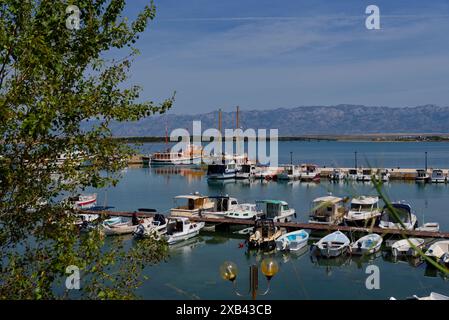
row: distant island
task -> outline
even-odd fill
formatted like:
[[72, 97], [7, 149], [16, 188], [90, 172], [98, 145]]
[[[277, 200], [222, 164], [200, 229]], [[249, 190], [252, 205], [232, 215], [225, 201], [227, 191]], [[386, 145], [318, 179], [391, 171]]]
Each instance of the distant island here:
[[[334, 106], [304, 106], [292, 108], [280, 108], [269, 110], [240, 110], [240, 127], [244, 130], [248, 128], [259, 129], [278, 129], [280, 137], [284, 140], [349, 140], [347, 139], [381, 141], [385, 140], [404, 141], [446, 141], [449, 134], [449, 107], [430, 105], [400, 108], [356, 105], [338, 105]], [[176, 128], [186, 128], [191, 130], [193, 121], [201, 120], [203, 129], [218, 127], [218, 111], [193, 115], [170, 114], [153, 116], [137, 122], [114, 123], [110, 126], [115, 137], [163, 137], [167, 126], [169, 132]], [[236, 112], [223, 112], [222, 117], [223, 128], [236, 128]]]

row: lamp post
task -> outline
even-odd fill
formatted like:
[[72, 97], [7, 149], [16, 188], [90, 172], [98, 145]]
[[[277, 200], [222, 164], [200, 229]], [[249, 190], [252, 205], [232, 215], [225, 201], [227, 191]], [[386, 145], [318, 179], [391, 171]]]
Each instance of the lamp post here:
[[265, 276], [267, 280], [267, 289], [262, 293], [258, 293], [259, 286], [259, 282], [258, 277], [259, 273], [258, 266], [254, 264], [249, 267], [249, 281], [250, 279], [249, 289], [247, 294], [241, 294], [237, 289], [236, 280], [238, 272], [237, 265], [233, 262], [229, 261], [225, 261], [220, 267], [220, 273], [221, 277], [225, 280], [231, 281], [233, 285], [234, 293], [237, 295], [242, 297], [249, 296], [254, 300], [259, 296], [263, 296], [267, 294], [270, 290], [270, 282], [273, 276], [275, 276], [279, 270], [279, 267], [276, 261], [270, 258], [266, 258], [261, 263], [261, 271]]

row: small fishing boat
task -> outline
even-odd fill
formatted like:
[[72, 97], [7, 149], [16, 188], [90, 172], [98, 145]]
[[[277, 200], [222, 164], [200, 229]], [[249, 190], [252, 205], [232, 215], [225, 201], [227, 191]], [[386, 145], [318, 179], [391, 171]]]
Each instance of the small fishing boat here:
[[306, 246], [309, 238], [309, 234], [304, 230], [298, 230], [284, 234], [277, 239], [275, 241], [277, 250], [284, 251], [288, 250], [291, 251], [296, 251]]
[[275, 240], [281, 236], [282, 234], [281, 230], [274, 225], [273, 219], [262, 218], [255, 221], [255, 223], [253, 231], [250, 235], [248, 241], [248, 249], [259, 249], [269, 251], [275, 250], [276, 246]]
[[378, 205], [379, 199], [378, 197], [365, 196], [361, 196], [352, 199], [350, 204], [350, 208], [344, 218], [347, 225], [358, 226], [366, 226], [373, 225], [377, 220], [381, 214], [381, 212]]
[[226, 213], [225, 216], [226, 218], [239, 219], [245, 220], [254, 219], [258, 217], [258, 216], [263, 213], [261, 211], [257, 211], [257, 207], [256, 204], [255, 204], [243, 203], [245, 204], [240, 204], [238, 205], [234, 208]]
[[238, 206], [238, 201], [236, 198], [230, 197], [227, 194], [223, 196], [208, 196], [208, 200], [213, 203], [212, 208], [202, 210], [201, 216], [209, 218], [221, 218], [225, 217], [227, 213], [235, 211]]
[[419, 231], [423, 231], [438, 232], [440, 229], [439, 223], [435, 222], [427, 222], [429, 223], [425, 223], [421, 226], [416, 228], [415, 230]]
[[209, 197], [201, 195], [197, 192], [194, 194], [189, 195], [185, 195], [175, 196], [174, 201], [175, 207], [170, 210], [171, 216], [190, 217], [198, 217], [202, 212], [213, 211], [215, 204]]
[[286, 165], [281, 173], [277, 174], [276, 178], [278, 179], [276, 180], [295, 180], [300, 179], [301, 175], [300, 169], [298, 166], [292, 165]]
[[233, 179], [235, 178], [238, 171], [238, 168], [235, 161], [232, 159], [222, 159], [224, 160], [220, 163], [215, 162], [213, 163], [208, 165], [207, 172], [207, 179], [212, 180], [216, 180]]
[[169, 245], [177, 243], [194, 237], [198, 235], [201, 229], [205, 226], [205, 222], [191, 222], [188, 218], [182, 217], [170, 217], [167, 224], [166, 239]]
[[419, 169], [417, 170], [416, 171], [415, 181], [418, 182], [428, 182], [430, 181], [430, 177], [428, 173], [427, 174], [427, 170], [423, 169]]
[[317, 198], [312, 201], [312, 207], [310, 216], [309, 223], [313, 223], [335, 225], [342, 223], [345, 214], [344, 199], [342, 198], [329, 195], [330, 196], [326, 196]]
[[441, 240], [443, 241], [438, 241], [434, 243], [429, 247], [425, 253], [426, 256], [446, 265], [449, 265], [449, 240]]
[[419, 249], [423, 248], [425, 242], [424, 239], [418, 238], [407, 238], [409, 239], [404, 239], [394, 242], [392, 246], [391, 247], [392, 255], [395, 256], [408, 255], [406, 256], [416, 257], [418, 254], [417, 248]]
[[360, 173], [361, 172], [357, 169], [350, 169], [348, 170], [348, 174], [347, 176], [348, 180], [355, 180], [353, 181], [357, 180], [358, 177]]
[[381, 218], [380, 217], [379, 227], [385, 229], [399, 229], [412, 230], [416, 228], [417, 224], [417, 219], [416, 215], [412, 213], [412, 210], [410, 204], [403, 202], [395, 202], [391, 204], [391, 210], [389, 206], [385, 205], [382, 211]]
[[341, 255], [345, 253], [348, 249], [350, 242], [349, 238], [340, 231], [336, 231], [319, 240], [315, 245], [319, 252], [321, 256], [328, 257], [328, 258], [332, 257], [336, 257]]
[[333, 170], [329, 176], [329, 179], [332, 181], [342, 181], [346, 179], [347, 177], [346, 173], [344, 173], [344, 171], [340, 169], [333, 169]]
[[287, 222], [291, 221], [291, 217], [296, 215], [295, 209], [290, 208], [287, 202], [279, 200], [256, 200], [257, 211], [260, 212], [262, 216], [269, 219], [273, 219], [274, 222]]
[[431, 182], [434, 183], [444, 183], [447, 181], [447, 177], [445, 176], [444, 175], [443, 170], [439, 169], [433, 169], [432, 171], [431, 178]]
[[361, 173], [357, 176], [356, 180], [359, 181], [366, 182], [370, 182], [374, 174], [372, 169], [363, 169]]
[[134, 230], [133, 234], [136, 239], [141, 239], [153, 235], [157, 237], [161, 235], [166, 233], [167, 224], [167, 220], [164, 215], [160, 214], [153, 215], [155, 216], [148, 219], [144, 222], [139, 224]]
[[107, 236], [120, 235], [131, 234], [135, 231], [137, 226], [142, 223], [145, 224], [151, 223], [151, 220], [149, 218], [139, 219], [136, 220], [132, 218], [128, 217], [115, 217], [106, 220], [101, 224], [103, 232]]
[[82, 195], [84, 194], [79, 194], [68, 199], [69, 203], [73, 206], [74, 209], [87, 209], [96, 205], [97, 195], [96, 193], [92, 194], [88, 194]]
[[362, 237], [350, 245], [350, 250], [351, 254], [356, 255], [365, 255], [372, 254], [378, 252], [381, 248], [381, 244], [382, 246], [383, 239], [380, 235], [376, 234], [369, 234], [367, 235]]
[[235, 179], [249, 179], [254, 178], [256, 170], [256, 166], [253, 164], [245, 163], [247, 164], [242, 164], [236, 173]]
[[308, 181], [319, 182], [320, 180], [320, 170], [317, 165], [311, 164], [304, 164], [302, 165], [301, 166], [301, 173], [300, 171], [301, 178], [300, 176], [301, 181]]

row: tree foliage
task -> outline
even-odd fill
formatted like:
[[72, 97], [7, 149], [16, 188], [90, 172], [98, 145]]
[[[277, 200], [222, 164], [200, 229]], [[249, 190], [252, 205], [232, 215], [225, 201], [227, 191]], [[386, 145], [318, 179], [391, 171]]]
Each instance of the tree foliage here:
[[[147, 240], [125, 250], [119, 240], [106, 247], [100, 232], [92, 232], [81, 237], [76, 233], [70, 208], [60, 202], [61, 195], [76, 192], [87, 187], [100, 187], [116, 182], [117, 176], [103, 173], [119, 172], [126, 164], [126, 160], [133, 152], [129, 147], [112, 138], [109, 124], [113, 121], [134, 121], [153, 114], [165, 112], [172, 105], [173, 97], [158, 104], [139, 100], [139, 86], [126, 87], [127, 75], [133, 59], [138, 52], [133, 45], [155, 15], [155, 7], [152, 3], [146, 6], [132, 22], [124, 16], [125, 0], [0, 0], [0, 251], [0, 298], [50, 298], [67, 297], [67, 292], [62, 292], [65, 270], [68, 265], [80, 266], [84, 276], [78, 296], [93, 298], [132, 298], [134, 289], [141, 283], [140, 273], [146, 264], [157, 262], [166, 255], [166, 247], [162, 242]], [[80, 10], [80, 27], [77, 31], [67, 28], [67, 5], [76, 5]], [[120, 54], [120, 59], [107, 58]]]

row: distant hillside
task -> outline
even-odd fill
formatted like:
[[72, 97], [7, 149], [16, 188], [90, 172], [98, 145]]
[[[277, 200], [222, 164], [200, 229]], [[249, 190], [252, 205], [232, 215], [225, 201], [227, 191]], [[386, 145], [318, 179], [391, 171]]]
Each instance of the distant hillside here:
[[[278, 128], [280, 136], [315, 135], [346, 135], [386, 133], [449, 133], [449, 107], [442, 107], [431, 105], [403, 108], [379, 107], [369, 107], [361, 105], [338, 105], [336, 106], [304, 106], [287, 109], [281, 108], [270, 110], [253, 110], [240, 112], [240, 123], [243, 129], [252, 128], [256, 129], [261, 128]], [[164, 136], [166, 123], [170, 131], [176, 128], [187, 128], [191, 131], [193, 120], [202, 120], [202, 129], [216, 127], [218, 122], [218, 111], [208, 113], [195, 115], [175, 115], [171, 114], [160, 116], [154, 116], [135, 123], [113, 123], [112, 128], [114, 135], [123, 137], [136, 136]], [[223, 128], [235, 128], [235, 112], [223, 113]]]

